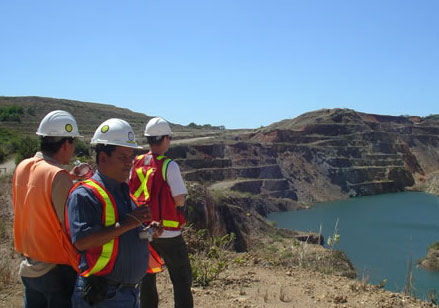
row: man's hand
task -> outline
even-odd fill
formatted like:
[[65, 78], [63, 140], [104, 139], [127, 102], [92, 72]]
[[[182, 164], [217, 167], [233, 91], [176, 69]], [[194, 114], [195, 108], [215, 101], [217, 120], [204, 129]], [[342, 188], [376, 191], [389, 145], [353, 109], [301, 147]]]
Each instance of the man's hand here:
[[74, 245], [79, 251], [84, 251], [88, 249], [98, 247], [103, 245], [118, 236], [141, 225], [144, 221], [153, 219], [148, 207], [140, 207], [135, 209], [130, 213], [126, 214], [126, 218], [120, 224], [118, 223], [112, 226], [106, 227], [102, 230], [96, 232], [83, 237], [75, 242]]
[[186, 194], [180, 194], [182, 195], [173, 196], [173, 197], [176, 207], [183, 207], [185, 203]]
[[83, 180], [87, 179], [93, 175], [93, 171], [90, 165], [86, 163], [82, 163], [78, 165], [77, 165], [70, 171], [70, 175], [72, 179], [72, 180], [76, 181], [77, 180]]
[[147, 207], [143, 207], [143, 206], [135, 209], [131, 212], [125, 215], [127, 216], [127, 217], [123, 223], [123, 224], [127, 224], [131, 226], [135, 226], [136, 227], [147, 221], [151, 221], [152, 219], [152, 215], [149, 208]]
[[150, 227], [154, 228], [154, 232], [153, 237], [156, 238], [160, 236], [163, 232], [163, 227], [160, 223], [156, 221], [152, 221], [149, 225], [148, 227]]

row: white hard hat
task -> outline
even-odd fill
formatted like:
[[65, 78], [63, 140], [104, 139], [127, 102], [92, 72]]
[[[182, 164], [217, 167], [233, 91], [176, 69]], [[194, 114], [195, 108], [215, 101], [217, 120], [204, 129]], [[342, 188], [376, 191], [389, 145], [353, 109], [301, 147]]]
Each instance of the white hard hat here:
[[148, 137], [158, 136], [171, 135], [172, 133], [171, 129], [167, 121], [160, 117], [155, 117], [150, 120], [146, 125], [144, 135]]
[[141, 149], [142, 147], [138, 146], [136, 141], [134, 132], [132, 128], [129, 123], [122, 119], [112, 118], [102, 123], [96, 130], [91, 140], [92, 145], [100, 144], [109, 145], [113, 145]]
[[38, 135], [45, 137], [45, 136], [56, 137], [80, 137], [77, 124], [73, 116], [69, 113], [65, 111], [60, 110], [56, 110], [47, 114], [42, 120], [36, 133]]

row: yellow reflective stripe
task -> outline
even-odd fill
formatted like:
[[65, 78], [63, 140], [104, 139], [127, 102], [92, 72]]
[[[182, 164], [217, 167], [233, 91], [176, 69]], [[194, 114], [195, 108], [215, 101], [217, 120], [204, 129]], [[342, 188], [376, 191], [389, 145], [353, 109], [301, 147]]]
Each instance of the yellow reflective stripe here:
[[169, 163], [172, 160], [170, 159], [166, 159], [163, 163], [162, 172], [162, 176], [165, 182], [167, 181], [167, 167]]
[[177, 228], [179, 226], [179, 222], [177, 221], [167, 220], [163, 220], [162, 223], [164, 227], [170, 227]]
[[[95, 188], [99, 193], [103, 199], [105, 203], [105, 217], [104, 226], [111, 226], [115, 224], [116, 220], [115, 210], [112, 203], [111, 199], [102, 187], [94, 182], [90, 180], [86, 180], [85, 183]], [[87, 277], [102, 270], [107, 265], [111, 258], [114, 247], [114, 239], [113, 239], [103, 245], [101, 254], [92, 269], [89, 270], [85, 276]]]
[[134, 197], [138, 198], [141, 194], [143, 190], [144, 176], [142, 170], [142, 168], [138, 168], [136, 171], [138, 177], [140, 181], [140, 183], [139, 187], [134, 194]]
[[[167, 167], [169, 163], [172, 160], [168, 158], [163, 162], [162, 172], [162, 176], [165, 182], [167, 179]], [[158, 155], [156, 159], [160, 161], [161, 160], [165, 158], [166, 158], [166, 157], [162, 155]]]
[[86, 180], [85, 183], [96, 188], [103, 199], [104, 199], [105, 203], [105, 220], [104, 225], [107, 226], [111, 226], [115, 224], [116, 223], [115, 218], [115, 210], [112, 203], [111, 199], [102, 187], [99, 185], [90, 180]]
[[138, 168], [136, 171], [140, 181], [140, 185], [139, 187], [134, 194], [134, 197], [138, 198], [141, 194], [143, 191], [144, 193], [144, 199], [147, 200], [149, 199], [149, 192], [147, 188], [147, 185], [148, 179], [150, 175], [153, 171], [153, 168], [148, 169], [146, 173], [146, 176], [143, 175], [143, 168]]
[[114, 239], [113, 239], [103, 245], [101, 254], [92, 269], [88, 271], [86, 275], [83, 276], [87, 277], [96, 273], [102, 270], [107, 265], [111, 258], [114, 246]]
[[150, 267], [149, 272], [154, 273], [158, 273], [163, 271], [161, 267], [154, 267], [156, 268], [151, 268]]
[[134, 159], [136, 160], [140, 160], [146, 155], [144, 154], [138, 156]]

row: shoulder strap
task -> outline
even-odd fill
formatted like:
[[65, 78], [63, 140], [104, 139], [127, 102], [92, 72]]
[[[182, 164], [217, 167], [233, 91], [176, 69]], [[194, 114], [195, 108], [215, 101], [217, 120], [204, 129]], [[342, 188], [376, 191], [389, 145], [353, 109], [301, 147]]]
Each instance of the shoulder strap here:
[[157, 156], [157, 160], [161, 161], [162, 160], [163, 160], [162, 169], [162, 176], [164, 181], [167, 182], [167, 174], [168, 164], [172, 161], [171, 159], [166, 157], [162, 155], [158, 155], [160, 156]]

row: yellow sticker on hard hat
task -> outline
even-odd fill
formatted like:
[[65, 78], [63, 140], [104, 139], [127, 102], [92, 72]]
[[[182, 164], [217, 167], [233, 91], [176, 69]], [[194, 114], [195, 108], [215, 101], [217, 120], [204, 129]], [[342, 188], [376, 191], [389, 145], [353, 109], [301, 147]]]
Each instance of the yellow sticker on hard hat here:
[[70, 133], [71, 131], [72, 133], [73, 128], [71, 124], [66, 124], [65, 126], [65, 130]]
[[108, 132], [109, 128], [109, 126], [108, 125], [104, 125], [101, 129], [101, 132], [104, 133]]

